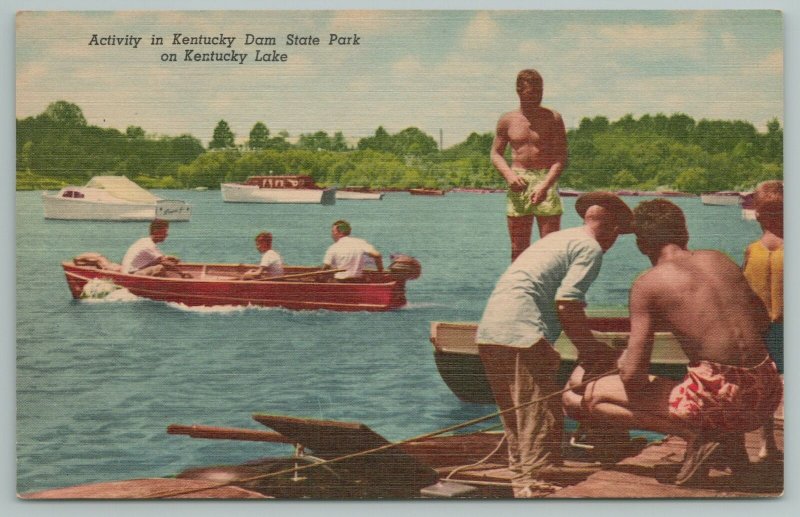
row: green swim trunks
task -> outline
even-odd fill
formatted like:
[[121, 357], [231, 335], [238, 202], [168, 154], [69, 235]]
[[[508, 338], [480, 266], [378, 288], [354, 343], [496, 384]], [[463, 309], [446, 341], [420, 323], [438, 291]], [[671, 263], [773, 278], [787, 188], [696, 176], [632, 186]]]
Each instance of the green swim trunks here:
[[517, 217], [533, 215], [537, 216], [557, 216], [562, 214], [563, 210], [560, 198], [557, 191], [557, 184], [549, 189], [547, 196], [542, 202], [537, 205], [531, 204], [531, 196], [537, 184], [544, 180], [548, 171], [544, 169], [535, 169], [531, 170], [517, 169], [513, 169], [515, 173], [524, 178], [527, 182], [527, 187], [524, 191], [516, 192], [509, 189], [507, 195], [507, 216], [512, 217]]

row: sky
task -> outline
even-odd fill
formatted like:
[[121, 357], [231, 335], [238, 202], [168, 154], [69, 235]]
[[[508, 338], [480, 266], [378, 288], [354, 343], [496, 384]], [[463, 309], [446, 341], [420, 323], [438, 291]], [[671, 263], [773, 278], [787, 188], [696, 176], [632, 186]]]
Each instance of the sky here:
[[[150, 135], [191, 134], [207, 144], [219, 120], [225, 120], [242, 143], [258, 120], [266, 124], [273, 134], [285, 130], [292, 137], [321, 130], [332, 134], [340, 130], [351, 143], [373, 134], [379, 125], [393, 133], [414, 125], [450, 147], [474, 132], [491, 132], [502, 113], [518, 108], [514, 78], [522, 68], [536, 68], [544, 78], [544, 105], [561, 113], [568, 127], [577, 127], [582, 118], [602, 115], [614, 120], [626, 115], [685, 113], [695, 118], [748, 120], [762, 131], [770, 119], [783, 120], [783, 18], [779, 11], [312, 11], [192, 11], [24, 12], [16, 16], [16, 117], [37, 116], [53, 101], [64, 100], [79, 105], [89, 124], [125, 130], [129, 125], [140, 126]], [[186, 48], [202, 53], [234, 51], [249, 54], [243, 64], [184, 61]], [[172, 45], [175, 32], [187, 36], [236, 36], [234, 45]], [[94, 34], [99, 37], [132, 35], [144, 38], [137, 46], [89, 44]], [[320, 37], [319, 46], [286, 46], [287, 34]], [[245, 45], [245, 34], [276, 38], [275, 46]], [[287, 54], [286, 62], [254, 62], [255, 52]], [[328, 45], [330, 34], [359, 37], [358, 45]], [[161, 62], [162, 53], [176, 53], [178, 62]], [[163, 46], [149, 45], [152, 34], [165, 38]]]

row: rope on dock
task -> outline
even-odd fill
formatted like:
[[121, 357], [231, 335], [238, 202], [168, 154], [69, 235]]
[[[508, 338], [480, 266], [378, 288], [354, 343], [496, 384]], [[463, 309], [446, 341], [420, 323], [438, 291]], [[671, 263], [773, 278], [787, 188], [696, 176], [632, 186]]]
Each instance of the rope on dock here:
[[310, 464], [302, 465], [264, 474], [222, 482], [218, 484], [204, 487], [157, 493], [139, 498], [158, 499], [176, 497], [198, 492], [231, 486], [236, 486], [285, 474], [289, 474], [305, 470], [372, 454], [417, 441], [423, 441], [450, 432], [460, 430], [497, 417], [501, 415], [533, 404], [542, 402], [564, 393], [587, 385], [603, 377], [618, 373], [619, 369], [615, 368], [604, 373], [598, 374], [573, 386], [568, 385], [559, 390], [539, 398], [493, 413], [431, 432], [416, 436], [402, 441], [390, 443], [374, 448], [349, 454]]
[[496, 447], [488, 454], [485, 457], [474, 463], [467, 465], [460, 466], [456, 468], [449, 472], [447, 476], [445, 477], [445, 481], [450, 480], [453, 475], [459, 472], [479, 467], [484, 464], [493, 456], [498, 452], [506, 440], [506, 436], [504, 434]]

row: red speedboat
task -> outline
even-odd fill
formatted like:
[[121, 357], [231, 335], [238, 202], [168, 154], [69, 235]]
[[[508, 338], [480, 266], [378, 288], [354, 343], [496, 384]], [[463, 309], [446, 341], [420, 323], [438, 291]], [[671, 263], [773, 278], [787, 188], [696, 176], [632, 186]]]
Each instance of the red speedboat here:
[[76, 299], [85, 297], [84, 288], [92, 280], [106, 280], [138, 296], [154, 300], [180, 303], [190, 306], [255, 306], [278, 307], [297, 310], [368, 311], [386, 311], [399, 308], [406, 304], [405, 281], [419, 277], [419, 263], [412, 259], [413, 263], [394, 261], [385, 272], [367, 271], [361, 282], [332, 282], [332, 271], [322, 271], [318, 267], [286, 266], [283, 276], [254, 280], [240, 280], [241, 274], [257, 265], [181, 263], [164, 276], [148, 276], [128, 274], [95, 265], [76, 265], [75, 260], [61, 263], [72, 295]]

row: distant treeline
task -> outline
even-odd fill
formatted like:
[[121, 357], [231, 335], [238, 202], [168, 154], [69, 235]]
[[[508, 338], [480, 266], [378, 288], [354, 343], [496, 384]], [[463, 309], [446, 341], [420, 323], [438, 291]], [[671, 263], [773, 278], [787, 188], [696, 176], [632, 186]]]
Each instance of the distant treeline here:
[[[264, 122], [256, 122], [245, 145], [235, 145], [235, 136], [224, 120], [218, 122], [207, 150], [192, 134], [173, 137], [148, 135], [141, 127], [129, 126], [125, 132], [88, 125], [78, 105], [58, 100], [37, 116], [17, 121], [17, 189], [54, 189], [69, 184], [83, 184], [96, 174], [124, 174], [146, 188], [217, 188], [221, 182], [242, 180], [251, 175], [284, 174], [309, 174], [321, 185], [364, 186], [376, 188], [449, 187], [500, 188], [505, 184], [488, 159], [493, 133], [472, 133], [464, 142], [440, 151], [435, 139], [413, 126], [392, 135], [379, 126], [374, 135], [360, 140], [352, 148], [340, 131], [331, 136], [322, 131], [300, 135], [292, 144], [286, 131], [272, 135]], [[734, 189], [745, 190], [766, 179], [783, 178], [783, 131], [777, 119], [769, 122], [766, 133], [759, 133], [751, 123], [741, 121], [695, 120], [685, 114], [657, 115], [636, 119], [629, 115], [611, 123], [606, 117], [584, 118], [579, 127], [568, 131], [570, 161], [560, 185], [582, 190], [604, 189], [675, 190], [698, 192]]]

